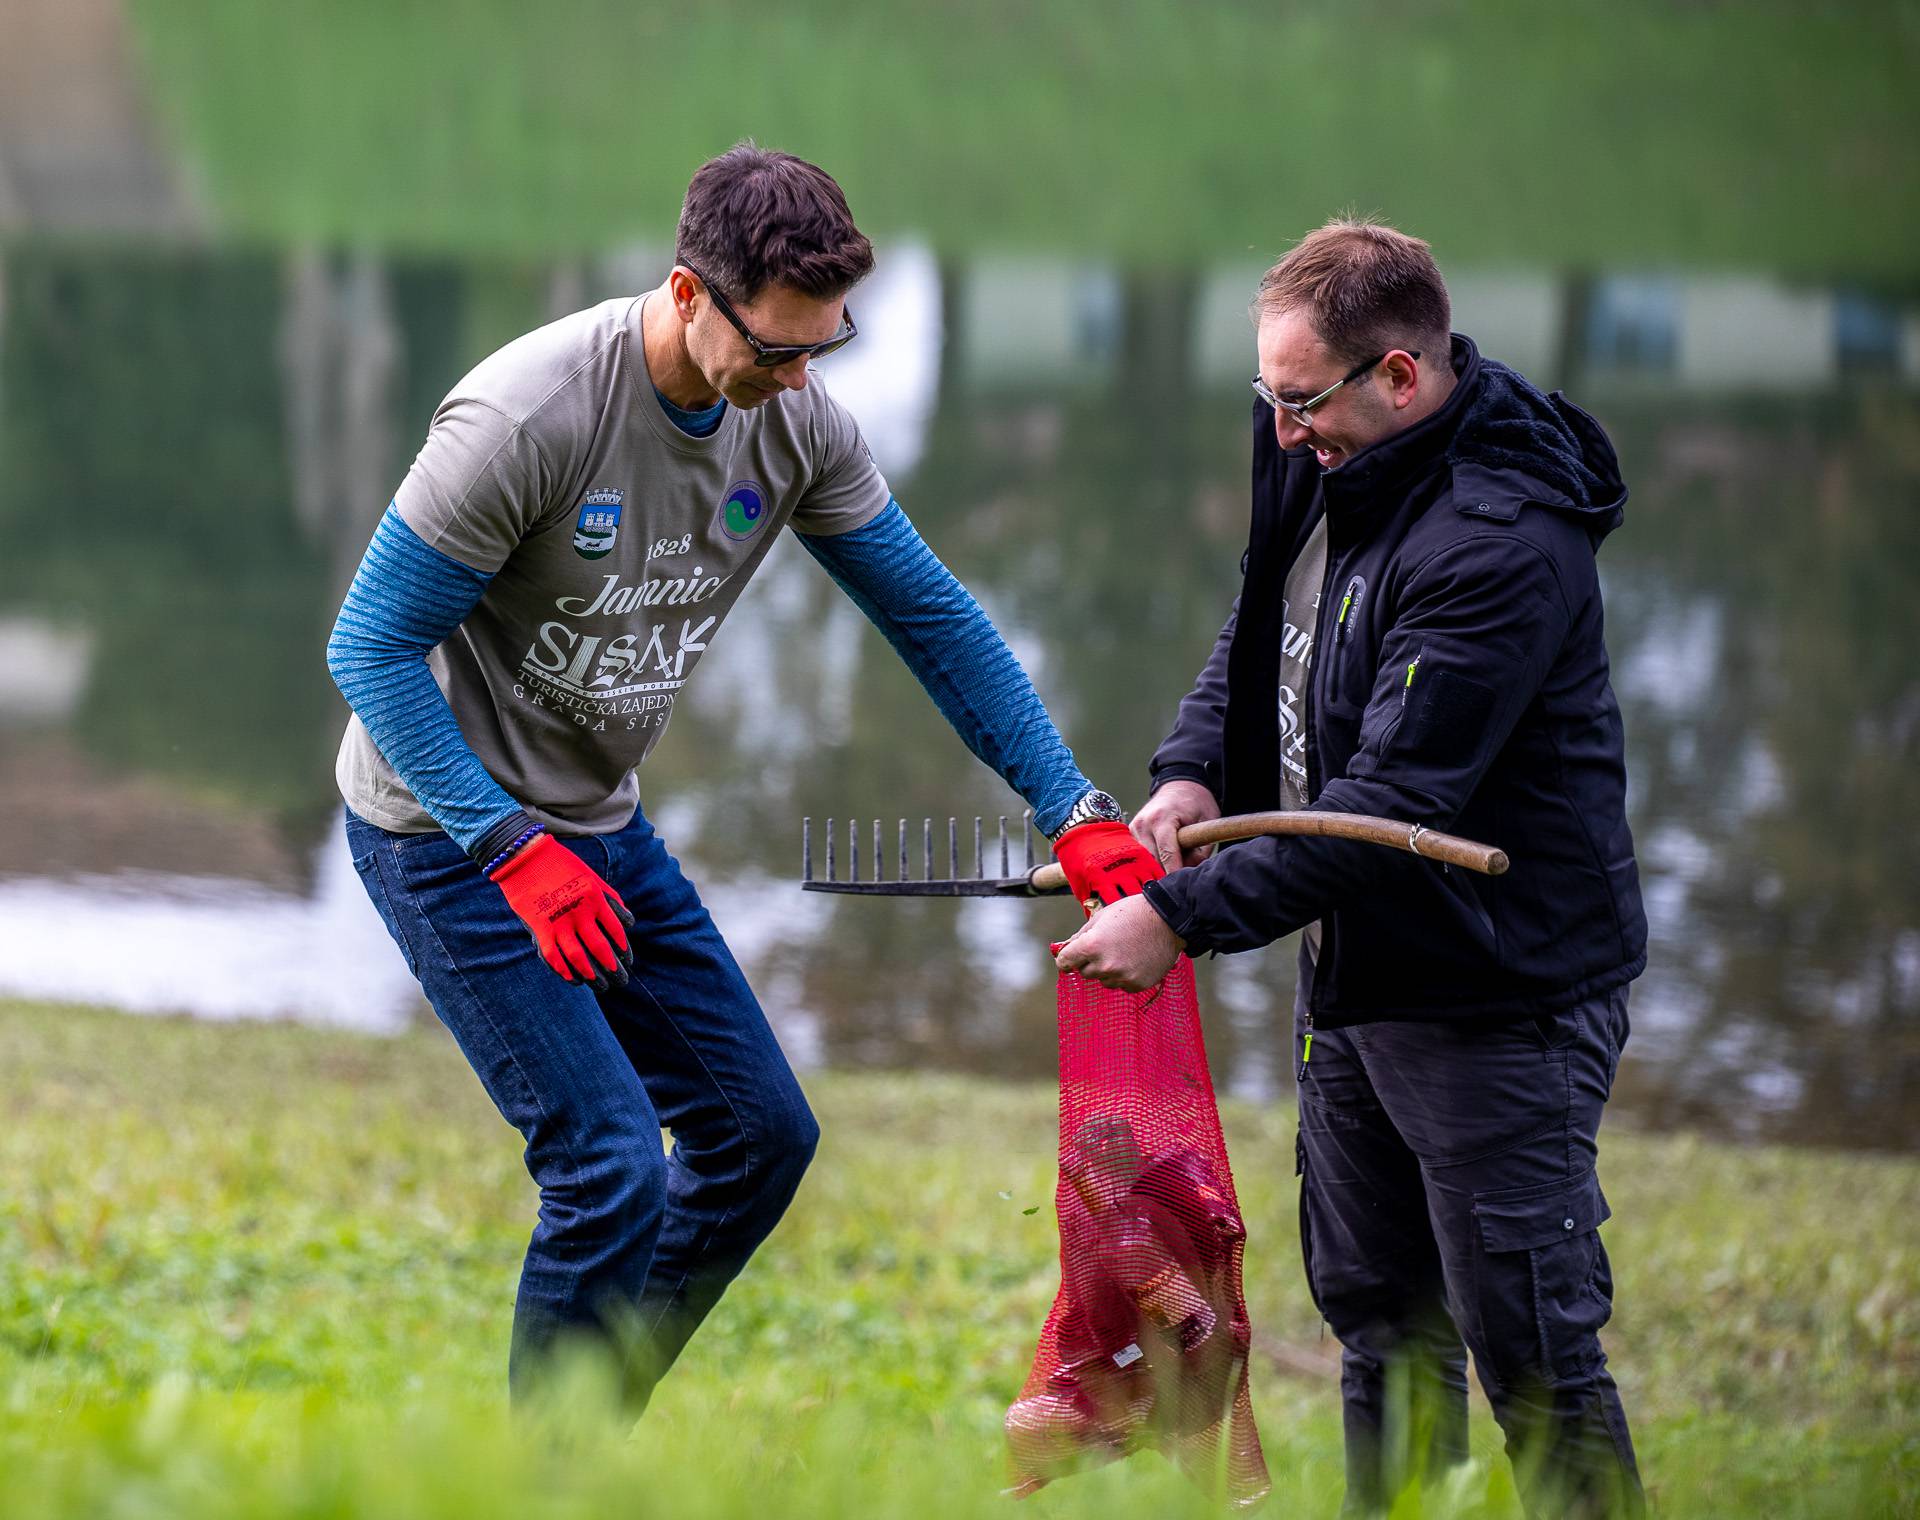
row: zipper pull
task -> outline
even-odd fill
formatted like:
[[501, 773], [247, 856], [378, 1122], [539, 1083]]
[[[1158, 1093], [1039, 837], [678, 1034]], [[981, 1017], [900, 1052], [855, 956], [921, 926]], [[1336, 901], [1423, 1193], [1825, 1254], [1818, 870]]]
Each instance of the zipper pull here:
[[1305, 1019], [1305, 1031], [1301, 1061], [1297, 1072], [1296, 1083], [1303, 1083], [1307, 1076], [1313, 1036], [1311, 1013], [1307, 1012]]
[[1405, 708], [1407, 700], [1421, 657], [1417, 656], [1408, 665], [1401, 698], [1401, 706]]
[[1349, 619], [1356, 605], [1356, 595], [1364, 591], [1364, 583], [1356, 576], [1350, 579], [1344, 592], [1336, 624], [1335, 641], [1336, 647], [1345, 643], [1351, 635], [1352, 625]]

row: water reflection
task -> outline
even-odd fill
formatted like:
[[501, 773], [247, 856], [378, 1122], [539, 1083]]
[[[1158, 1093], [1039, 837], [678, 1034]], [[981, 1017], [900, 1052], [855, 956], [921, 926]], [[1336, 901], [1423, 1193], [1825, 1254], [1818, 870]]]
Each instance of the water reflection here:
[[[0, 250], [0, 840], [0, 991], [229, 1015], [285, 1013], [386, 1028], [416, 1013], [414, 989], [339, 856], [330, 768], [341, 715], [319, 655], [341, 588], [439, 396], [475, 357], [549, 315], [652, 280], [663, 266], [658, 248], [549, 263], [390, 259], [325, 252], [164, 251], [26, 241]], [[1463, 269], [1453, 277], [1460, 326], [1547, 384], [1570, 384], [1615, 432], [1635, 498], [1603, 558], [1654, 942], [1621, 1102], [1646, 1121], [1896, 1147], [1920, 1138], [1920, 881], [1908, 848], [1920, 797], [1920, 684], [1912, 670], [1920, 557], [1920, 304], [1754, 278]], [[909, 510], [1010, 636], [1092, 775], [1137, 802], [1145, 762], [1234, 593], [1245, 525], [1247, 302], [1257, 267], [1126, 269], [1027, 258], [957, 260], [896, 246], [861, 301], [863, 341], [824, 366]], [[697, 876], [797, 1059], [844, 1065], [920, 1065], [1043, 1076], [1054, 1060], [1047, 940], [1072, 926], [1062, 903], [825, 900], [796, 891], [799, 817], [1018, 815], [1019, 804], [965, 755], [897, 661], [796, 546], [781, 546], [734, 616], [643, 777], [647, 808]], [[1202, 967], [1211, 1048], [1224, 1086], [1254, 1096], [1283, 1085], [1291, 945]]]
[[305, 893], [278, 891], [241, 879], [123, 868], [102, 876], [0, 878], [0, 985], [9, 995], [57, 1000], [85, 999], [140, 1013], [182, 1013], [221, 1020], [288, 1017], [329, 1025], [391, 1033], [414, 1014], [419, 990], [366, 897], [343, 850], [321, 850], [313, 882]]

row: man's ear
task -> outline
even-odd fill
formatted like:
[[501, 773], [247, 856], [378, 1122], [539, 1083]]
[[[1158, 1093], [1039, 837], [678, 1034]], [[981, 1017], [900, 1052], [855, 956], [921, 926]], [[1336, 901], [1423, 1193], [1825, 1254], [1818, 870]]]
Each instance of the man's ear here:
[[669, 275], [669, 287], [675, 312], [683, 322], [690, 322], [693, 315], [691, 303], [699, 289], [694, 276], [683, 266], [676, 266]]
[[1420, 362], [1413, 359], [1410, 352], [1403, 350], [1394, 350], [1381, 362], [1381, 373], [1386, 383], [1391, 402], [1395, 409], [1401, 409], [1413, 403], [1417, 395]]

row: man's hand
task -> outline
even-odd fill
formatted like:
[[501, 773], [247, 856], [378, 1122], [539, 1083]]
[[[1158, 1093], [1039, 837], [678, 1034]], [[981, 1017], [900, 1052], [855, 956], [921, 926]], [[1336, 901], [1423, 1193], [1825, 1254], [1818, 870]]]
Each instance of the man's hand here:
[[1054, 844], [1055, 855], [1067, 874], [1070, 890], [1090, 916], [1096, 909], [1139, 894], [1145, 883], [1166, 874], [1149, 850], [1136, 841], [1125, 824], [1115, 821], [1097, 821], [1080, 824], [1066, 831]]
[[531, 933], [541, 957], [556, 974], [569, 983], [590, 985], [601, 991], [628, 982], [632, 948], [625, 929], [635, 921], [613, 888], [594, 870], [550, 834], [541, 833], [490, 875]]
[[1220, 804], [1206, 787], [1196, 781], [1176, 779], [1159, 788], [1131, 821], [1131, 833], [1152, 852], [1166, 871], [1197, 864], [1212, 854], [1213, 846], [1205, 845], [1183, 853], [1176, 842], [1179, 829], [1191, 824], [1220, 818]]
[[1101, 909], [1061, 948], [1054, 963], [1060, 971], [1076, 971], [1105, 987], [1137, 993], [1158, 985], [1175, 965], [1184, 946], [1147, 899], [1136, 896]]

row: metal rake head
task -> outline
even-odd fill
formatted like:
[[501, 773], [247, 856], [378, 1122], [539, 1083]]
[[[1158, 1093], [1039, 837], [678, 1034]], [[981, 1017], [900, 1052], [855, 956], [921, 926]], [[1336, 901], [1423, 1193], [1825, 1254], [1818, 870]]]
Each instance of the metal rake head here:
[[1016, 873], [1006, 814], [998, 817], [998, 876], [990, 877], [981, 815], [973, 818], [973, 875], [962, 875], [959, 821], [955, 816], [947, 819], [947, 876], [936, 877], [934, 819], [925, 817], [922, 822], [920, 875], [913, 874], [910, 856], [908, 819], [897, 820], [896, 874], [889, 880], [882, 820], [871, 821], [871, 876], [862, 880], [860, 850], [864, 829], [859, 819], [846, 821], [846, 876], [839, 875], [838, 830], [835, 818], [826, 819], [825, 878], [815, 877], [812, 818], [803, 818], [802, 886], [804, 890], [867, 895], [960, 897], [1050, 895], [1061, 888], [1036, 888], [1029, 879], [1036, 867], [1030, 809], [1021, 816], [1021, 865]]

